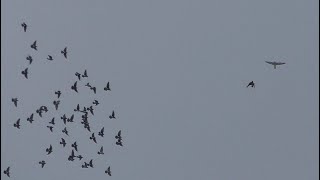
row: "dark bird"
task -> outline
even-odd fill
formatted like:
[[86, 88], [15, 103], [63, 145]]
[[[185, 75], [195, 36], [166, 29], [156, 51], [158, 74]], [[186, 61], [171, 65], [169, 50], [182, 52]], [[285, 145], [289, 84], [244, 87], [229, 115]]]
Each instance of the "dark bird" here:
[[33, 49], [37, 50], [37, 44], [36, 46], [37, 41], [34, 41], [34, 42], [30, 47]]
[[66, 122], [67, 118], [65, 114], [60, 118], [63, 120], [63, 121], [66, 126]]
[[80, 161], [83, 157], [80, 155], [77, 156], [77, 158], [79, 158]]
[[71, 154], [68, 158], [69, 161], [74, 161], [74, 159], [76, 156], [74, 154], [74, 150], [72, 150]]
[[101, 146], [100, 151], [97, 152], [97, 154], [102, 155], [104, 154], [103, 150], [103, 146]]
[[42, 111], [48, 112], [48, 110], [46, 106], [41, 106], [40, 109]]
[[8, 167], [5, 171], [4, 169], [4, 174], [6, 174], [9, 178], [10, 176], [10, 167]]
[[77, 72], [75, 74], [78, 78], [80, 82], [81, 76], [81, 74]]
[[52, 133], [53, 131], [53, 126], [47, 126], [47, 128], [49, 128]]
[[74, 116], [74, 115], [73, 113], [71, 117], [67, 119], [67, 122], [73, 122]]
[[40, 161], [39, 164], [41, 164], [42, 169], [46, 163], [44, 160]]
[[97, 143], [96, 140], [95, 135], [94, 137], [94, 133], [91, 134], [93, 135], [89, 138], [92, 140], [96, 143]]
[[94, 100], [93, 104], [96, 106], [100, 103], [96, 100]]
[[31, 64], [33, 60], [33, 59], [30, 55], [26, 57], [26, 60], [30, 61], [29, 62], [29, 64]]
[[52, 120], [48, 123], [54, 125], [55, 125], [54, 119], [56, 118], [52, 118]]
[[52, 61], [53, 59], [51, 55], [48, 55], [47, 60], [48, 60]]
[[120, 141], [119, 139], [116, 143], [116, 145], [123, 146], [122, 143], [121, 139]]
[[106, 86], [105, 88], [104, 86], [104, 90], [107, 91], [109, 90], [110, 92], [111, 90], [109, 85], [109, 81]]
[[23, 28], [23, 29], [25, 33], [27, 29], [27, 25], [24, 21], [21, 25]]
[[94, 94], [96, 94], [96, 87], [91, 87], [90, 89], [94, 91]]
[[87, 72], [87, 70], [85, 70], [83, 75], [81, 76], [84, 77], [88, 77]]
[[67, 128], [66, 130], [66, 126], [62, 131], [64, 133], [69, 136], [68, 133]]
[[93, 168], [93, 160], [91, 159], [89, 163], [89, 166]]
[[46, 148], [47, 155], [51, 154], [52, 152], [52, 146], [51, 143], [49, 148]]
[[116, 119], [115, 116], [114, 110], [113, 112], [112, 110], [112, 115], [109, 115], [109, 119]]
[[55, 93], [58, 97], [59, 98], [61, 94], [61, 91], [55, 91]]
[[66, 143], [64, 139], [62, 137], [61, 140], [60, 144], [64, 145], [62, 146], [65, 147], [66, 145]]
[[91, 114], [94, 115], [93, 111], [93, 107], [91, 105], [88, 109], [87, 107], [88, 112], [89, 110]]
[[12, 98], [12, 102], [14, 103], [15, 107], [17, 107], [18, 98]]
[[16, 122], [15, 124], [14, 122], [14, 127], [18, 127], [16, 128], [20, 129], [20, 117]]
[[64, 55], [64, 56], [67, 60], [67, 47], [65, 47], [63, 51], [60, 52]]
[[29, 118], [27, 118], [27, 122], [28, 120], [31, 124], [34, 120], [33, 119], [33, 112]]
[[84, 86], [91, 88], [92, 86], [88, 83]]
[[53, 103], [55, 107], [56, 110], [58, 110], [58, 105], [59, 107], [60, 101], [58, 99], [57, 101], [53, 101]]
[[76, 142], [75, 142], [70, 146], [73, 147], [77, 152], [78, 150], [77, 146], [78, 148], [78, 146]]
[[104, 127], [103, 127], [98, 134], [99, 136], [103, 137], [104, 135]]
[[117, 139], [122, 140], [121, 134], [121, 130], [120, 130], [115, 137]]
[[107, 174], [110, 176], [111, 176], [111, 174], [110, 165], [105, 172]]
[[80, 105], [78, 104], [76, 108], [75, 110], [74, 108], [75, 113], [77, 111], [80, 111]]
[[247, 87], [252, 86], [250, 87], [255, 87], [255, 85], [253, 81], [251, 81], [247, 86]]
[[83, 166], [82, 164], [82, 168], [88, 168], [88, 164], [86, 162]]
[[71, 85], [71, 89], [78, 93], [77, 88], [77, 80], [72, 87]]
[[37, 108], [36, 113], [38, 113], [41, 118], [42, 116], [42, 112], [39, 108], [38, 110]]
[[25, 77], [27, 80], [28, 78], [28, 68], [27, 68], [21, 72]]

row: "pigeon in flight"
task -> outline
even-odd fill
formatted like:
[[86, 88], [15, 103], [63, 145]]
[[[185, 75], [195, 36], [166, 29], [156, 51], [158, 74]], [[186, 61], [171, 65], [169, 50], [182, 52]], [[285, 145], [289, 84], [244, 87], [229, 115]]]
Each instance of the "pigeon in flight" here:
[[67, 128], [66, 130], [66, 126], [62, 131], [64, 133], [68, 136], [69, 136], [68, 133]]
[[80, 111], [80, 105], [78, 104], [76, 108], [75, 110], [74, 108], [75, 113], [77, 111]]
[[62, 146], [65, 147], [66, 145], [66, 143], [64, 139], [62, 137], [61, 140], [60, 144], [64, 145]]
[[88, 164], [87, 165], [86, 161], [84, 165], [82, 165], [82, 168], [88, 168]]
[[120, 130], [115, 137], [116, 139], [121, 140], [122, 140], [121, 134], [121, 130]]
[[96, 106], [100, 103], [96, 100], [94, 100], [93, 104]]
[[25, 33], [27, 29], [27, 25], [24, 21], [21, 25], [23, 28], [23, 29]]
[[88, 83], [84, 86], [91, 88], [92, 86]]
[[76, 156], [74, 154], [74, 150], [72, 150], [71, 154], [68, 158], [69, 161], [74, 161], [74, 159]]
[[49, 148], [46, 148], [47, 155], [51, 154], [52, 152], [52, 146], [51, 143]]
[[27, 68], [21, 72], [25, 77], [27, 80], [28, 78], [28, 68]]
[[246, 86], [249, 87], [250, 86], [254, 88], [255, 86], [254, 82], [252, 81]]
[[14, 103], [15, 107], [17, 107], [18, 98], [12, 98], [12, 102]]
[[105, 172], [107, 174], [110, 176], [111, 176], [111, 174], [110, 165]]
[[103, 146], [101, 146], [100, 151], [97, 152], [97, 154], [102, 155], [104, 154], [103, 150]]
[[93, 160], [91, 159], [89, 163], [89, 165], [92, 169], [93, 167]]
[[71, 85], [71, 89], [78, 93], [77, 86], [77, 80], [72, 87]]
[[30, 47], [35, 50], [37, 50], [37, 44], [36, 46], [37, 41], [34, 41], [34, 42]]
[[112, 110], [112, 115], [109, 115], [109, 119], [116, 119], [115, 116], [114, 110], [113, 112]]
[[90, 138], [92, 140], [96, 143], [97, 143], [96, 139], [93, 132], [92, 135]]
[[73, 122], [74, 116], [74, 115], [73, 113], [71, 117], [67, 119], [67, 122]]
[[99, 136], [103, 137], [104, 135], [104, 127], [103, 127], [98, 134]]
[[266, 61], [265, 62], [274, 66], [274, 68], [275, 70], [277, 65], [282, 65], [286, 63], [282, 62], [277, 62], [273, 61], [275, 62]]
[[40, 111], [43, 111], [48, 112], [48, 110], [46, 106], [41, 106], [40, 109]]
[[107, 91], [111, 91], [109, 84], [109, 81], [106, 86], [105, 88], [104, 86], [104, 90]]
[[48, 123], [54, 125], [55, 125], [55, 121], [54, 123], [55, 118], [51, 118], [53, 119]]
[[73, 147], [77, 152], [78, 150], [78, 146], [76, 142], [75, 142], [70, 146]]
[[53, 101], [53, 103], [55, 107], [56, 110], [58, 110], [58, 105], [59, 107], [60, 101], [58, 99], [57, 101]]
[[79, 158], [80, 161], [83, 157], [80, 155], [77, 156], [77, 158]]
[[87, 70], [85, 70], [83, 75], [81, 76], [84, 77], [88, 77], [87, 72]]
[[78, 78], [80, 82], [81, 79], [81, 74], [77, 72], [75, 74]]
[[67, 60], [67, 47], [65, 47], [63, 51], [60, 52], [64, 55], [64, 56]]
[[66, 126], [66, 122], [67, 118], [65, 114], [60, 118], [63, 120], [63, 121]]
[[91, 114], [94, 115], [93, 111], [93, 107], [91, 105], [88, 109], [87, 107], [88, 112], [89, 110]]
[[39, 164], [41, 164], [42, 169], [46, 163], [44, 160], [40, 161]]
[[53, 59], [54, 58], [50, 55], [48, 55], [47, 60], [48, 60], [52, 61]]
[[94, 91], [94, 94], [96, 94], [96, 87], [91, 87], [90, 89]]
[[33, 60], [33, 59], [30, 55], [26, 57], [26, 60], [30, 61], [29, 62], [29, 64], [31, 64]]
[[20, 128], [20, 117], [16, 122], [15, 124], [14, 122], [14, 127], [18, 128], [19, 130]]
[[61, 91], [55, 91], [55, 93], [58, 97], [58, 100], [61, 94]]
[[117, 140], [116, 145], [123, 146], [122, 143], [122, 141], [118, 139], [118, 142]]
[[27, 118], [27, 122], [28, 120], [31, 124], [34, 120], [33, 119], [33, 112], [29, 118]]
[[47, 126], [47, 128], [49, 128], [52, 133], [53, 131], [53, 126]]
[[9, 167], [4, 171], [4, 175], [5, 173], [9, 178], [10, 176], [10, 167]]

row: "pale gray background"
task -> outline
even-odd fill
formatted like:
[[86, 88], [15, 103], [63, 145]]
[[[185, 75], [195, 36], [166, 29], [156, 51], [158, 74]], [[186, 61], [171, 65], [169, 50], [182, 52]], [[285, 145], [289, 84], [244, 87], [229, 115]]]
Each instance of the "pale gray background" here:
[[[11, 165], [12, 179], [44, 179], [48, 180], [67, 179], [83, 179], [188, 180], [318, 180], [319, 156], [318, 115], [319, 99], [318, 6], [318, 0], [140, 0], [97, 0], [93, 1], [73, 0], [2, 0], [1, 57], [1, 171]], [[70, 162], [66, 160], [71, 150], [70, 145], [64, 149], [59, 144], [60, 137], [66, 137], [60, 132], [63, 127], [60, 116], [66, 112], [69, 117], [77, 102], [87, 106], [96, 98], [102, 102], [96, 109], [91, 123], [93, 131], [98, 131], [103, 125], [106, 130], [104, 139], [98, 138], [98, 146], [89, 141], [89, 134], [83, 129], [78, 115], [74, 124], [69, 124], [70, 138], [66, 138], [67, 142], [78, 141], [80, 152], [87, 161], [93, 157], [96, 168], [82, 170], [80, 161]], [[70, 91], [70, 86], [76, 80], [75, 71], [82, 73], [86, 67], [88, 71], [88, 82], [98, 87], [97, 96], [82, 86], [86, 81], [79, 83], [79, 94]], [[41, 121], [35, 113], [35, 122], [31, 125], [25, 119], [41, 105], [48, 105], [49, 111]], [[53, 111], [52, 101], [57, 98], [53, 92], [58, 89], [62, 89], [60, 112]], [[114, 135], [120, 128], [123, 132], [124, 147], [114, 146]], [[55, 116], [57, 122], [54, 135], [45, 127], [50, 119]], [[265, 60], [278, 60], [288, 63], [275, 70]], [[67, 45], [69, 49], [69, 60], [65, 61], [60, 52]], [[102, 91], [107, 81], [111, 82], [112, 93], [107, 94]], [[119, 119], [111, 121], [107, 117], [114, 108]], [[20, 72], [29, 66], [30, 77], [27, 81]], [[38, 53], [29, 48], [34, 39], [38, 41]], [[21, 118], [21, 130], [12, 127], [17, 118]], [[35, 58], [31, 67], [25, 59], [28, 53]], [[19, 97], [19, 108], [14, 108], [11, 97]], [[96, 154], [102, 143], [105, 149], [105, 157]], [[45, 148], [53, 144], [53, 153], [46, 157]], [[111, 164], [112, 177], [108, 177], [103, 171]], [[24, 21], [30, 26], [25, 34], [20, 25]], [[48, 163], [42, 170], [37, 163], [43, 159]], [[252, 80], [257, 84], [255, 89], [245, 87]], [[52, 62], [44, 60], [49, 53], [56, 59]]]

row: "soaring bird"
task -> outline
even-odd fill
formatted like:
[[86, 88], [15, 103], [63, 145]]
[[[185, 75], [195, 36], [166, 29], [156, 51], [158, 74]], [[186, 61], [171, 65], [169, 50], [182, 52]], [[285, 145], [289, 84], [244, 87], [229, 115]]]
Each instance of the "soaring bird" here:
[[282, 65], [286, 63], [282, 62], [278, 62], [272, 61], [274, 62], [266, 61], [265, 62], [274, 66], [274, 68], [275, 70], [277, 65]]
[[53, 126], [47, 126], [47, 128], [49, 128], [52, 133], [53, 131]]
[[109, 81], [106, 86], [105, 88], [104, 86], [104, 90], [107, 91], [109, 90], [110, 92], [111, 90], [109, 85]]
[[34, 41], [34, 42], [30, 47], [35, 50], [37, 50], [37, 43], [36, 45], [37, 41]]
[[251, 81], [247, 86], [247, 87], [252, 86], [250, 87], [255, 87], [255, 85], [253, 81]]
[[46, 163], [44, 160], [40, 161], [39, 164], [41, 164], [42, 169]]
[[20, 73], [24, 75], [27, 80], [28, 78], [28, 68], [27, 68]]
[[34, 120], [33, 117], [33, 112], [29, 118], [27, 118], [27, 122], [28, 120], [31, 124]]
[[93, 132], [92, 135], [90, 138], [92, 140], [96, 143], [97, 143], [96, 139]]
[[68, 133], [67, 128], [66, 130], [66, 126], [62, 131], [64, 133], [68, 136], [69, 136]]
[[53, 101], [53, 103], [55, 107], [56, 110], [58, 110], [58, 105], [59, 107], [60, 101], [58, 99], [57, 101]]
[[111, 174], [110, 165], [105, 172], [107, 174], [110, 176], [111, 176]]
[[26, 60], [30, 61], [29, 62], [29, 64], [31, 64], [33, 60], [33, 59], [30, 55], [26, 57]]
[[113, 110], [111, 115], [109, 115], [109, 119], [116, 119], [115, 116], [115, 114]]
[[47, 155], [51, 154], [52, 152], [52, 146], [51, 143], [49, 148], [46, 148]]
[[18, 98], [12, 98], [12, 102], [14, 103], [15, 107], [17, 107]]
[[71, 89], [78, 93], [77, 86], [77, 80], [72, 87], [71, 85]]
[[14, 122], [14, 127], [18, 128], [19, 130], [20, 128], [20, 117], [16, 122], [15, 124]]
[[103, 137], [104, 135], [104, 127], [103, 127], [98, 134], [99, 136]]
[[77, 152], [78, 150], [78, 146], [76, 142], [75, 142], [70, 146], [73, 147]]
[[87, 70], [85, 70], [83, 75], [81, 76], [84, 77], [88, 77], [87, 72]]
[[47, 60], [48, 60], [52, 61], [53, 59], [54, 58], [50, 55], [48, 55]]
[[58, 97], [58, 100], [61, 94], [61, 91], [55, 91], [55, 93]]
[[62, 137], [61, 140], [60, 144], [64, 145], [62, 146], [65, 147], [66, 145], [66, 143], [64, 139]]
[[64, 56], [67, 60], [67, 47], [65, 47], [63, 51], [60, 52], [64, 55]]
[[27, 29], [27, 25], [24, 21], [21, 25], [23, 28], [23, 29], [25, 33]]
[[97, 154], [102, 155], [104, 154], [103, 150], [103, 146], [101, 146], [100, 151], [97, 152]]
[[4, 174], [6, 174], [9, 178], [10, 176], [10, 167], [8, 167], [5, 171], [4, 169]]

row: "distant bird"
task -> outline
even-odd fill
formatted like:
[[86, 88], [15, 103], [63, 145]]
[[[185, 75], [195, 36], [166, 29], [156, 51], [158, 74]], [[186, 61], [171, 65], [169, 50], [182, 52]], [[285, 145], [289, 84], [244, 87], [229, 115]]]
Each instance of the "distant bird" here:
[[84, 86], [91, 88], [92, 86], [88, 83]]
[[41, 118], [42, 116], [42, 112], [39, 108], [38, 110], [37, 108], [36, 113], [38, 113]]
[[47, 128], [49, 128], [52, 133], [53, 131], [53, 126], [47, 126]]
[[37, 50], [37, 43], [36, 45], [37, 41], [34, 41], [34, 42], [30, 47], [35, 50]]
[[61, 94], [61, 91], [55, 91], [55, 93], [58, 97], [59, 98]]
[[27, 25], [24, 21], [21, 25], [23, 28], [23, 29], [25, 33], [27, 29]]
[[48, 123], [54, 125], [55, 125], [55, 121], [54, 123], [55, 118], [51, 118], [53, 119]]
[[67, 128], [66, 130], [66, 126], [62, 131], [64, 133], [69, 136], [68, 133]]
[[71, 88], [73, 90], [78, 93], [77, 86], [77, 80]]
[[12, 98], [12, 102], [14, 103], [15, 107], [17, 107], [18, 98]]
[[109, 81], [106, 86], [105, 88], [104, 86], [104, 90], [107, 91], [111, 91], [109, 84]]
[[64, 145], [62, 146], [65, 147], [66, 145], [66, 143], [64, 139], [62, 137], [61, 140], [60, 144]]
[[109, 117], [109, 119], [116, 119], [114, 111], [112, 111], [112, 113]]
[[83, 75], [81, 76], [84, 77], [88, 77], [87, 72], [87, 70], [85, 70]]
[[116, 145], [123, 146], [121, 139], [120, 141], [119, 139], [116, 143]]
[[16, 122], [15, 124], [14, 122], [14, 127], [18, 128], [19, 130], [20, 128], [20, 117]]
[[34, 120], [33, 119], [33, 112], [29, 118], [27, 118], [27, 122], [28, 120], [31, 124]]
[[105, 172], [107, 174], [110, 176], [111, 176], [111, 174], [110, 165]]
[[29, 62], [29, 64], [31, 64], [33, 60], [33, 59], [30, 55], [26, 57], [26, 60], [30, 61]]
[[41, 164], [42, 169], [46, 163], [44, 160], [40, 161], [39, 164]]
[[98, 134], [99, 136], [103, 137], [104, 135], [104, 127], [103, 127]]
[[90, 89], [94, 91], [94, 94], [96, 94], [96, 87], [91, 87]]
[[51, 55], [48, 55], [47, 60], [48, 60], [52, 61], [53, 59]]
[[74, 150], [72, 150], [71, 154], [68, 158], [69, 161], [74, 161], [74, 159], [76, 156], [74, 154]]
[[96, 139], [93, 132], [92, 135], [90, 138], [92, 140], [96, 143], [97, 143]]
[[93, 160], [91, 159], [89, 163], [89, 166], [93, 168]]
[[75, 74], [78, 78], [80, 82], [81, 79], [81, 74], [77, 72]]
[[76, 108], [75, 110], [74, 108], [75, 113], [77, 111], [80, 111], [80, 105], [78, 104]]
[[82, 164], [82, 168], [88, 168], [88, 164], [86, 162], [83, 166]]
[[96, 100], [95, 99], [93, 103], [95, 106], [99, 105], [99, 102]]
[[93, 111], [93, 107], [91, 105], [88, 109], [87, 107], [88, 112], [89, 110], [91, 114], [94, 115]]
[[71, 117], [67, 119], [67, 122], [73, 122], [74, 116], [74, 115], [73, 113]]
[[78, 146], [76, 142], [75, 142], [70, 146], [73, 147], [77, 152], [78, 150]]
[[103, 150], [103, 146], [101, 146], [100, 151], [97, 152], [97, 154], [102, 155], [104, 154]]
[[63, 51], [60, 52], [64, 55], [64, 56], [67, 60], [67, 47], [65, 47]]
[[40, 109], [42, 111], [48, 112], [48, 108], [45, 106], [41, 106]]
[[51, 154], [52, 152], [52, 146], [51, 143], [49, 148], [46, 148], [47, 155]]
[[122, 140], [121, 134], [121, 130], [119, 131], [118, 131], [117, 135], [115, 137], [116, 139], [121, 140]]
[[27, 80], [28, 78], [28, 68], [27, 68], [20, 73], [24, 75]]
[[273, 61], [275, 62], [265, 61], [265, 62], [274, 66], [274, 68], [275, 70], [277, 65], [282, 65], [287, 63], [281, 62], [277, 62]]
[[253, 81], [251, 81], [247, 86], [247, 87], [252, 86], [250, 87], [255, 87], [255, 85]]
[[8, 167], [5, 171], [4, 169], [4, 174], [6, 174], [9, 178], [10, 176], [10, 167]]
[[77, 158], [79, 158], [80, 161], [83, 157], [80, 155], [77, 156]]
[[60, 118], [63, 120], [63, 121], [66, 126], [66, 122], [67, 118], [65, 114]]
[[60, 101], [58, 99], [57, 101], [53, 101], [53, 103], [55, 107], [56, 110], [58, 110], [58, 105], [59, 107]]

